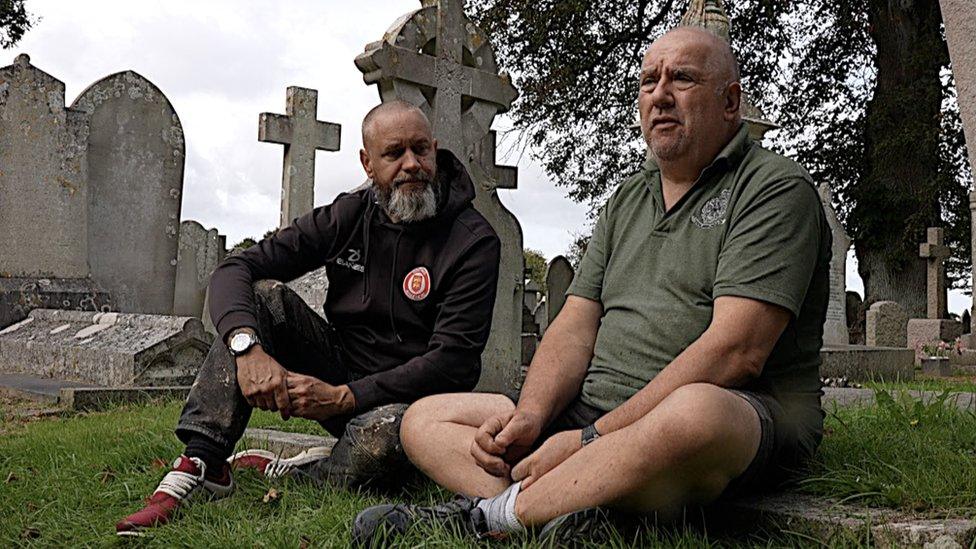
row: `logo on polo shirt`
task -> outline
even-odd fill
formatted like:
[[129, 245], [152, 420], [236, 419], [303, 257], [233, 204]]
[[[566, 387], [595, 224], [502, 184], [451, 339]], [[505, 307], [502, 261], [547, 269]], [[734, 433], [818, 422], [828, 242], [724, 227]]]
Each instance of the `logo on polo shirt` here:
[[718, 225], [724, 224], [727, 211], [732, 192], [731, 189], [725, 189], [718, 196], [707, 201], [702, 207], [700, 212], [692, 216], [692, 221], [700, 228], [705, 229], [709, 229]]
[[414, 301], [420, 301], [424, 299], [429, 295], [431, 284], [429, 272], [425, 267], [416, 267], [407, 274], [403, 282], [403, 290], [406, 297]]

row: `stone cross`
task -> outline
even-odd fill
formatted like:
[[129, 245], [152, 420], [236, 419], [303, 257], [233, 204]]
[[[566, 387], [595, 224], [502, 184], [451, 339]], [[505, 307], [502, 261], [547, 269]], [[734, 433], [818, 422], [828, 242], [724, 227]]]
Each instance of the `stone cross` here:
[[287, 88], [286, 115], [262, 113], [259, 119], [259, 141], [285, 145], [283, 168], [280, 228], [286, 227], [296, 218], [313, 210], [314, 194], [315, 150], [338, 151], [340, 147], [341, 125], [317, 120], [317, 90], [291, 86]]
[[488, 185], [482, 190], [501, 189], [516, 189], [518, 184], [518, 168], [507, 166], [496, 165], [496, 142], [496, 131], [491, 131], [474, 147], [470, 157], [477, 160], [490, 178]]
[[927, 259], [927, 319], [940, 319], [946, 309], [946, 289], [944, 279], [945, 272], [944, 259], [950, 256], [950, 249], [943, 244], [944, 232], [943, 228], [927, 228], [927, 242], [920, 244], [920, 257]]
[[[518, 95], [507, 74], [495, 72], [484, 57], [476, 57], [471, 67], [464, 63], [464, 48], [478, 33], [463, 12], [461, 0], [421, 1], [425, 8], [436, 8], [436, 29], [432, 29], [435, 46], [435, 56], [418, 51], [426, 44], [407, 44], [407, 34], [402, 32], [398, 37], [396, 45], [386, 41], [369, 45], [365, 53], [356, 58], [356, 65], [365, 73], [364, 78], [367, 84], [379, 83], [382, 91], [401, 84], [429, 89], [430, 97], [412, 92], [413, 97], [400, 97], [392, 90], [395, 98], [408, 100], [426, 109], [441, 148], [450, 150], [464, 160], [470, 147], [479, 142], [490, 127], [491, 119], [499, 112], [504, 112]], [[419, 26], [430, 21], [413, 22]], [[413, 49], [407, 45], [420, 46]]]

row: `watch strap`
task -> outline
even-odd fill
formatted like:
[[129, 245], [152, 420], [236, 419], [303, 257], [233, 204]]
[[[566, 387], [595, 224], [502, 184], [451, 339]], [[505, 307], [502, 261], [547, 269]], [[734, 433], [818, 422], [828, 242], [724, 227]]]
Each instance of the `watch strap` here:
[[583, 447], [591, 443], [600, 437], [600, 435], [596, 428], [595, 423], [593, 423], [583, 428], [581, 436], [581, 441]]

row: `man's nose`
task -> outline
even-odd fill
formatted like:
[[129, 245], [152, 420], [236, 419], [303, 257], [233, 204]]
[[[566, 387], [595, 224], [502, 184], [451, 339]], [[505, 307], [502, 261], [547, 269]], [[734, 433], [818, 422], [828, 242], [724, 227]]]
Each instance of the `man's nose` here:
[[402, 165], [402, 169], [405, 171], [411, 172], [419, 170], [421, 168], [421, 164], [417, 156], [409, 149], [404, 153]]
[[652, 104], [660, 109], [671, 107], [674, 103], [674, 98], [672, 93], [671, 80], [665, 77], [661, 77], [655, 86], [650, 96]]

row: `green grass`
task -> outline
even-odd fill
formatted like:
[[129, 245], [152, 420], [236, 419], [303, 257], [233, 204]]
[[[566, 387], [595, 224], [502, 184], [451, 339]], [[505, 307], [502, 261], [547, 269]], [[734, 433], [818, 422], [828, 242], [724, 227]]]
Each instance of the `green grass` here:
[[893, 393], [877, 390], [877, 405], [828, 410], [825, 437], [811, 475], [802, 485], [802, 491], [839, 498], [867, 505], [927, 513], [935, 517], [976, 516], [976, 413], [971, 410], [959, 410], [946, 401], [951, 394], [948, 390], [939, 397], [924, 402], [912, 399], [905, 392]]
[[[112, 534], [116, 520], [138, 508], [166, 470], [160, 460], [170, 461], [183, 449], [172, 433], [181, 405], [175, 402], [160, 405], [120, 407], [108, 412], [34, 421], [23, 425], [7, 420], [0, 437], [0, 546], [115, 546], [123, 543]], [[939, 516], [976, 513], [976, 418], [944, 408], [884, 404], [878, 409], [837, 410], [828, 417], [828, 432], [814, 478], [802, 488], [813, 493], [858, 499], [867, 504], [922, 509]], [[428, 483], [399, 494], [354, 493], [316, 488], [286, 480], [270, 483], [256, 474], [238, 474], [238, 491], [229, 499], [192, 507], [172, 525], [156, 529], [134, 543], [139, 546], [254, 547], [347, 546], [352, 518], [365, 506], [391, 500], [426, 503], [445, 498], [446, 494]], [[617, 533], [609, 547], [646, 546], [650, 547], [817, 546], [823, 543], [800, 532], [753, 532], [747, 538], [734, 538], [692, 526], [667, 529], [648, 528], [636, 540]], [[396, 542], [399, 547], [469, 547], [480, 546], [445, 530], [420, 531]], [[294, 420], [284, 422], [271, 413], [256, 413], [251, 426], [282, 428], [321, 435], [318, 424]], [[831, 545], [858, 547], [868, 542], [854, 534], [848, 539], [831, 539]], [[535, 547], [531, 541], [518, 540], [492, 547]], [[262, 499], [271, 486], [277, 489], [281, 497], [266, 504]]]
[[976, 382], [969, 378], [952, 379], [936, 378], [923, 378], [912, 381], [896, 382], [867, 382], [863, 384], [865, 388], [898, 392], [904, 390], [911, 390], [941, 392], [948, 390], [954, 392], [969, 392], [976, 393]]

